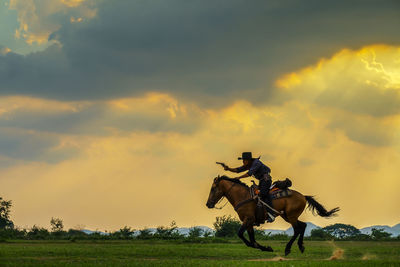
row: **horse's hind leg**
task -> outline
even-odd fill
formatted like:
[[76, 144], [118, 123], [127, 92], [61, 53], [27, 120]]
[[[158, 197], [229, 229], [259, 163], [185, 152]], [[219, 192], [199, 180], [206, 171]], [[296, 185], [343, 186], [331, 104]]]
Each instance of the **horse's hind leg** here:
[[273, 250], [270, 246], [266, 247], [261, 245], [257, 242], [255, 240], [255, 235], [253, 226], [252, 225], [248, 227], [247, 230], [249, 237], [251, 243], [254, 244], [254, 247], [259, 249], [263, 251], [273, 252]]
[[292, 238], [289, 241], [286, 246], [285, 251], [285, 255], [286, 257], [289, 253], [290, 255], [291, 248], [293, 243], [296, 239], [300, 232], [299, 226], [297, 222], [297, 221], [293, 223], [292, 222], [292, 226], [294, 230], [294, 234]]
[[298, 246], [302, 254], [304, 252], [305, 248], [303, 244], [303, 239], [305, 231], [307, 224], [301, 221], [298, 221], [299, 233]]

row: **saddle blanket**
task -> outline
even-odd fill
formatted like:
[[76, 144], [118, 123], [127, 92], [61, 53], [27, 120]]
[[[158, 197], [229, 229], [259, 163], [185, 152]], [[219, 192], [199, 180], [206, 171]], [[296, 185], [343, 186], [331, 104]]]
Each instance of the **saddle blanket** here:
[[272, 190], [269, 192], [271, 197], [271, 199], [277, 199], [290, 196], [292, 195], [292, 191], [289, 189], [282, 190], [280, 189], [275, 189], [277, 190]]
[[[272, 200], [290, 196], [292, 195], [292, 191], [289, 189], [280, 189], [276, 187], [275, 187], [269, 191], [269, 193], [271, 197]], [[253, 197], [254, 199], [257, 194], [258, 196], [260, 192], [257, 186], [253, 185], [252, 185], [250, 191], [252, 199]]]

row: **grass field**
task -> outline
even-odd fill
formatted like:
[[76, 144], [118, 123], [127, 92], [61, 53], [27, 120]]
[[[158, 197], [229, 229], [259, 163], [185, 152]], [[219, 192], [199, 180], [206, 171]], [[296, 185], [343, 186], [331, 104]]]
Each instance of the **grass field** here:
[[262, 244], [270, 244], [276, 251], [272, 253], [264, 252], [249, 248], [235, 241], [230, 243], [209, 243], [205, 244], [191, 243], [182, 243], [174, 241], [135, 241], [79, 241], [75, 242], [63, 241], [12, 241], [0, 243], [0, 266], [132, 266], [158, 266], [162, 265], [181, 266], [308, 266], [400, 266], [400, 242], [372, 242], [350, 241], [333, 242], [327, 241], [305, 241], [306, 250], [304, 254], [300, 253], [296, 246], [292, 247], [292, 252], [288, 257], [284, 257], [285, 241], [261, 241]]

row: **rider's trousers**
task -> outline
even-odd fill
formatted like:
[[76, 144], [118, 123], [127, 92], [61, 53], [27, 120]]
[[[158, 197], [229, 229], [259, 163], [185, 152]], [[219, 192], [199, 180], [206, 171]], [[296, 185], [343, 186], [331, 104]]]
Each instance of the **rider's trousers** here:
[[271, 206], [271, 202], [269, 194], [269, 189], [271, 185], [272, 182], [270, 177], [268, 174], [264, 179], [260, 179], [259, 186], [260, 192], [260, 196], [262, 199], [264, 201], [269, 205]]

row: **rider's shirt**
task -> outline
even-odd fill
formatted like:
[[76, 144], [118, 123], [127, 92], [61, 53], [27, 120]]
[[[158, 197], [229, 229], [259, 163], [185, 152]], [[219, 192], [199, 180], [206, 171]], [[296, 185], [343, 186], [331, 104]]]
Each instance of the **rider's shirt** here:
[[270, 173], [271, 171], [269, 167], [264, 164], [258, 159], [254, 159], [250, 167], [242, 166], [237, 168], [238, 172], [242, 172], [246, 170], [248, 170], [248, 173], [246, 173], [250, 176], [254, 176], [257, 179], [259, 180], [264, 179], [265, 175]]

